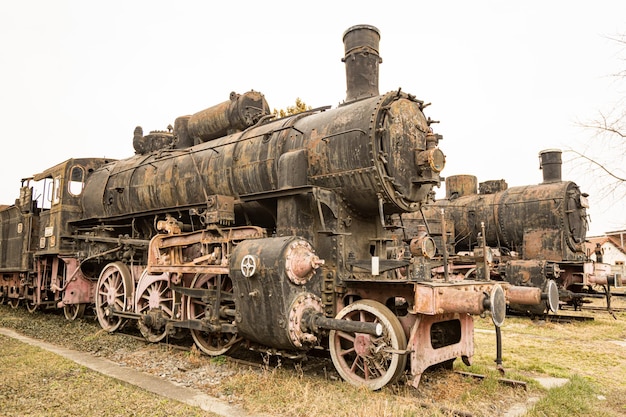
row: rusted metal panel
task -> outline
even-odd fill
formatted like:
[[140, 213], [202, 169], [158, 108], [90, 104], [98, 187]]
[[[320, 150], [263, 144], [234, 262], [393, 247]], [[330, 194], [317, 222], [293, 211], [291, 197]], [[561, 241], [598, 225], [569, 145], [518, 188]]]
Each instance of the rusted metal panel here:
[[20, 209], [15, 206], [11, 206], [0, 211], [0, 271], [27, 271], [31, 269], [32, 265], [31, 257], [32, 253], [31, 245], [33, 238], [36, 242], [39, 230], [36, 226], [33, 230], [33, 220], [37, 219], [30, 213], [23, 214]]
[[59, 307], [66, 305], [78, 304], [83, 303], [88, 304], [93, 302], [95, 291], [95, 282], [84, 275], [76, 258], [64, 258], [63, 260], [66, 265], [66, 273], [60, 289], [62, 296], [61, 304]]
[[[412, 386], [418, 387], [423, 372], [430, 366], [462, 357], [465, 363], [470, 364], [474, 354], [474, 343], [473, 336], [474, 326], [472, 317], [465, 314], [447, 314], [445, 315], [421, 315], [412, 329], [408, 342], [407, 349], [411, 351], [410, 355], [411, 381]], [[438, 343], [433, 343], [434, 336], [433, 327], [440, 334], [445, 336], [451, 340]]]
[[542, 288], [547, 279], [555, 279], [559, 277], [560, 273], [560, 269], [556, 263], [543, 260], [511, 260], [500, 266], [500, 273], [506, 281], [513, 285], [528, 286], [534, 286]]
[[565, 259], [563, 251], [564, 247], [564, 241], [563, 232], [560, 227], [556, 229], [552, 228], [546, 228], [530, 230], [526, 231], [523, 237], [523, 247], [522, 252], [526, 259], [549, 260], [558, 261]]
[[[318, 343], [317, 338], [312, 334], [307, 332], [303, 333], [299, 330], [302, 317], [306, 310], [323, 312], [323, 305], [320, 295], [320, 275], [316, 271], [322, 262], [314, 253], [309, 243], [297, 237], [289, 236], [242, 241], [233, 251], [230, 261], [230, 276], [233, 281], [235, 298], [238, 313], [236, 321], [240, 334], [252, 341], [282, 349], [297, 349], [310, 348], [312, 343]], [[308, 266], [306, 271], [298, 267], [294, 268], [294, 264], [305, 265], [308, 259]], [[289, 278], [295, 273], [299, 279]]]
[[456, 175], [452, 176], [448, 176], [445, 181], [446, 187], [446, 199], [453, 199], [470, 195], [477, 195], [477, 185], [478, 181], [476, 176], [470, 175]]
[[496, 282], [463, 282], [447, 283], [443, 282], [421, 283], [416, 285], [415, 290], [415, 299], [414, 304], [416, 313], [431, 315], [455, 313], [480, 314], [486, 310], [485, 299], [492, 289]]
[[23, 296], [24, 291], [23, 278], [23, 273], [15, 272], [0, 272], [0, 298], [7, 300], [11, 299], [16, 300]]

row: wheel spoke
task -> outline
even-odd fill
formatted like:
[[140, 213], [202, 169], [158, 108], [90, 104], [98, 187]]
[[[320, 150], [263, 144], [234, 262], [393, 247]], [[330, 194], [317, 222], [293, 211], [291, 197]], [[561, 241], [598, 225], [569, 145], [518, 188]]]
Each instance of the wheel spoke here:
[[[173, 308], [172, 308], [168, 305], [167, 304], [163, 304], [162, 307], [162, 309], [169, 318], [173, 317]], [[170, 300], [171, 302], [171, 299]]]
[[359, 366], [359, 362], [363, 359], [359, 356], [355, 356], [351, 366], [350, 365], [350, 370], [354, 373], [356, 374], [356, 370], [359, 369], [363, 369]]
[[168, 292], [169, 291], [170, 291], [168, 287], [164, 286], [163, 286], [158, 289], [160, 296], [160, 298], [165, 300], [167, 299], [171, 300], [172, 299]]
[[339, 353], [340, 356], [345, 356], [353, 354], [355, 354], [355, 349], [353, 345], [352, 347], [351, 347], [347, 349], [342, 349]]
[[119, 307], [119, 310], [122, 311], [124, 310], [124, 300], [119, 298], [115, 298], [114, 303], [115, 303], [115, 307]]
[[352, 342], [353, 344], [355, 340], [355, 336], [349, 333], [341, 331], [337, 331], [336, 335], [341, 338], [343, 339]]
[[372, 375], [370, 373], [370, 369], [369, 362], [366, 357], [362, 358], [362, 362], [363, 366], [362, 367], [363, 375], [363, 379], [367, 380], [371, 380], [374, 379]]
[[141, 314], [143, 314], [148, 311], [149, 307], [149, 304], [145, 303], [147, 304], [143, 304], [141, 307], [137, 309], [136, 313]]

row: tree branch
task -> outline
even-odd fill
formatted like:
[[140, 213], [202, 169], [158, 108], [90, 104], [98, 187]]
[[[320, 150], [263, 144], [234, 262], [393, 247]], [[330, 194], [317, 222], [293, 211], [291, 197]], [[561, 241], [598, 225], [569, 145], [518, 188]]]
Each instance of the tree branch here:
[[580, 157], [587, 160], [593, 164], [597, 166], [604, 171], [610, 176], [616, 179], [621, 182], [626, 182], [626, 178], [622, 178], [616, 175], [605, 167], [600, 163], [589, 157], [577, 151], [570, 149], [568, 150], [563, 151], [566, 152], [570, 152], [574, 153]]

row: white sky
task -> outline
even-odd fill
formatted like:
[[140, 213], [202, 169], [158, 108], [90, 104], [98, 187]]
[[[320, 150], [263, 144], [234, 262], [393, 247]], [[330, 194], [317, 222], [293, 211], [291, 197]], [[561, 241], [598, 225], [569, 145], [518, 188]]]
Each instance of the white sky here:
[[[96, 157], [125, 158], [133, 155], [132, 139], [134, 127], [141, 124], [145, 132], [164, 129], [180, 115], [191, 114], [228, 99], [229, 92], [262, 91], [272, 108], [286, 108], [299, 97], [310, 106], [338, 105], [346, 96], [342, 35], [352, 24], [374, 24], [381, 32], [380, 93], [400, 88], [431, 104], [425, 114], [442, 123], [433, 126], [445, 139], [439, 144], [448, 159], [443, 175], [474, 174], [480, 181], [505, 178], [510, 186], [541, 183], [537, 152], [549, 148], [570, 148], [590, 152], [599, 147], [592, 133], [578, 124], [597, 117], [598, 112], [614, 109], [626, 87], [610, 76], [625, 67], [626, 51], [608, 38], [626, 34], [626, 0], [564, 1], [325, 1], [168, 1], [110, 0], [106, 2], [55, 0], [14, 1], [0, 0], [0, 112], [4, 149], [0, 172], [0, 202], [11, 205], [19, 194], [20, 180], [72, 157]], [[626, 228], [626, 191], [607, 191], [605, 180], [569, 152], [564, 157], [563, 178], [577, 182], [590, 195], [591, 235]], [[624, 143], [601, 157], [615, 168], [624, 167]]]

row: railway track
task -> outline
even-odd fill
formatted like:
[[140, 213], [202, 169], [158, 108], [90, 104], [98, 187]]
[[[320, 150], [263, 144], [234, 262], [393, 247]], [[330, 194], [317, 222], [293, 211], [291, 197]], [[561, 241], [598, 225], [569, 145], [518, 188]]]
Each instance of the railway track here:
[[[595, 316], [585, 313], [600, 314], [605, 313], [610, 315], [617, 319], [616, 313], [622, 313], [626, 312], [626, 307], [619, 306], [608, 308], [605, 306], [586, 304], [582, 306], [575, 306], [566, 304], [562, 304], [559, 308], [559, 312], [555, 314], [549, 313], [541, 315], [530, 315], [511, 311], [507, 312], [507, 316], [512, 317], [527, 317], [533, 320], [543, 320], [555, 323], [560, 323], [583, 322], [595, 320]], [[568, 312], [571, 312], [575, 314], [569, 314]]]

